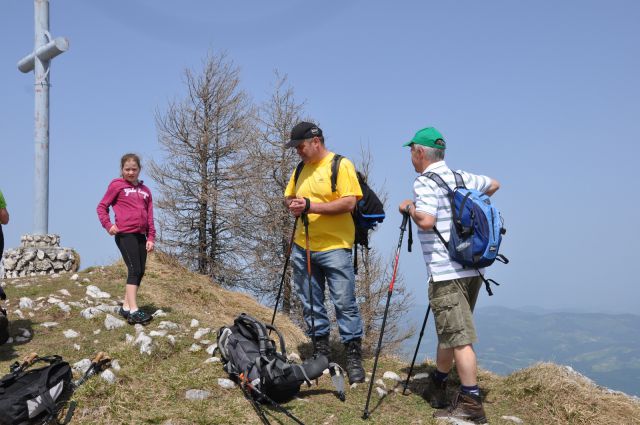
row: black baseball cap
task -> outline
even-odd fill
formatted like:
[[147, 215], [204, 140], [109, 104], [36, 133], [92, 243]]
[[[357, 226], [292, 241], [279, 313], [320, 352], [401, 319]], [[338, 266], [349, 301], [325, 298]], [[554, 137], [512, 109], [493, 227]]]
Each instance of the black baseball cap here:
[[291, 131], [291, 140], [284, 145], [288, 148], [296, 147], [306, 139], [312, 138], [318, 136], [322, 136], [322, 130], [315, 124], [308, 122], [303, 121], [295, 125]]

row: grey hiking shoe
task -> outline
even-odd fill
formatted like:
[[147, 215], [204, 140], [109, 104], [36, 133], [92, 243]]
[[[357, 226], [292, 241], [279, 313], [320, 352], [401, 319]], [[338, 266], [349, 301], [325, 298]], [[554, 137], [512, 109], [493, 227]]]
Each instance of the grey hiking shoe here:
[[330, 340], [329, 335], [325, 335], [321, 336], [316, 336], [316, 353], [324, 355], [328, 359], [330, 360], [331, 353], [330, 344]]
[[132, 325], [139, 324], [145, 325], [149, 323], [153, 318], [152, 316], [148, 314], [141, 310], [136, 310], [135, 312], [129, 313], [127, 320], [128, 323]]
[[427, 400], [432, 408], [436, 409], [440, 409], [445, 408], [449, 406], [449, 400], [446, 395], [447, 380], [442, 381], [438, 382], [431, 376], [429, 376], [428, 383], [422, 394], [422, 397]]
[[349, 341], [345, 344], [347, 357], [346, 368], [350, 384], [357, 383], [361, 383], [365, 382], [365, 373], [362, 364], [362, 355], [361, 340], [357, 337], [356, 339]]
[[474, 395], [457, 392], [449, 408], [440, 410], [434, 412], [433, 417], [437, 419], [453, 418], [473, 422], [477, 424], [483, 424], [487, 423], [485, 412], [483, 408], [482, 402], [480, 397]]

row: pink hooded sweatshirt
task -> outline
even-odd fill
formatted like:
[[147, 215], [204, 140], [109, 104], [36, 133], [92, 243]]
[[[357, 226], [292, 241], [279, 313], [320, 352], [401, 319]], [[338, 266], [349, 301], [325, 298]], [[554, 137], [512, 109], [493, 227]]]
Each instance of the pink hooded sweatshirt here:
[[122, 178], [116, 178], [110, 183], [104, 196], [97, 206], [97, 213], [101, 224], [108, 231], [113, 225], [110, 220], [109, 213], [109, 207], [112, 206], [115, 214], [115, 221], [120, 233], [140, 233], [146, 235], [148, 241], [154, 242], [156, 233], [154, 224], [153, 215], [152, 197], [150, 189], [140, 181], [138, 185], [134, 185]]

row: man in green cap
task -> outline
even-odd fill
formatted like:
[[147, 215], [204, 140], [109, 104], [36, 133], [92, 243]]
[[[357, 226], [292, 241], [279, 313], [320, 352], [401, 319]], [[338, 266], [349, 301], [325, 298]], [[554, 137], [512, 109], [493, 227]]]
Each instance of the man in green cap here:
[[[472, 314], [482, 281], [477, 270], [464, 267], [449, 257], [447, 248], [434, 231], [434, 226], [447, 242], [450, 236], [451, 209], [447, 194], [435, 181], [425, 175], [430, 172], [436, 174], [452, 189], [456, 187], [456, 177], [444, 161], [446, 143], [441, 133], [432, 126], [419, 130], [412, 139], [402, 146], [410, 146], [411, 161], [418, 175], [413, 184], [414, 200], [404, 200], [399, 207], [401, 213], [407, 209], [412, 219], [417, 225], [425, 262], [430, 276], [428, 291], [430, 306], [435, 318], [438, 343], [435, 371], [431, 375], [424, 396], [433, 408], [442, 409], [433, 413], [435, 418], [456, 418], [479, 423], [487, 422], [477, 382], [477, 363], [473, 345], [477, 340]], [[457, 171], [467, 187], [491, 195], [501, 187], [497, 181], [486, 176]], [[462, 385], [451, 402], [446, 395], [447, 379], [454, 362]]]

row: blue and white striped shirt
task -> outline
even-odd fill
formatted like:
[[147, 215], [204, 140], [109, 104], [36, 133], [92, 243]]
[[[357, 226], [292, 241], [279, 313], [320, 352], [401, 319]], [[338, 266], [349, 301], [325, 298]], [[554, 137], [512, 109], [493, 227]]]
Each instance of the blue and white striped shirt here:
[[[451, 188], [455, 188], [455, 177], [443, 160], [430, 165], [414, 182], [414, 199], [416, 211], [428, 214], [436, 217], [436, 228], [447, 242], [450, 236], [451, 208], [446, 192], [439, 188], [436, 182], [428, 178], [424, 174], [431, 172], [438, 174]], [[456, 279], [466, 277], [477, 276], [476, 270], [467, 268], [450, 259], [447, 249], [433, 230], [426, 231], [419, 229], [418, 234], [421, 244], [424, 258], [428, 272], [434, 282]], [[467, 188], [484, 192], [489, 189], [492, 180], [486, 176], [472, 174], [462, 171], [457, 171], [462, 177]], [[484, 269], [480, 269], [481, 274]]]

